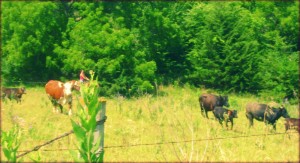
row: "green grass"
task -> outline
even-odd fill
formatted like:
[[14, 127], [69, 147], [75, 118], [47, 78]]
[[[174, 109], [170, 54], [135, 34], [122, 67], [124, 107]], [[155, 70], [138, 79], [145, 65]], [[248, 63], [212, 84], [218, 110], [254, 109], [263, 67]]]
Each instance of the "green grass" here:
[[[104, 146], [110, 147], [115, 146], [126, 146], [122, 148], [105, 148], [104, 161], [134, 161], [138, 162], [149, 161], [166, 161], [170, 162], [177, 161], [191, 161], [195, 162], [220, 161], [245, 161], [258, 162], [274, 161], [278, 162], [289, 161], [295, 162], [299, 160], [299, 153], [298, 134], [291, 134], [290, 140], [286, 135], [277, 135], [201, 141], [194, 141], [182, 142], [184, 140], [197, 140], [217, 138], [253, 135], [269, 133], [273, 133], [273, 131], [267, 131], [265, 126], [262, 122], [254, 121], [254, 128], [248, 129], [248, 121], [245, 115], [245, 105], [249, 102], [257, 101], [263, 103], [270, 102], [263, 99], [250, 95], [237, 95], [233, 94], [229, 95], [230, 109], [234, 109], [238, 110], [238, 118], [233, 120], [235, 124], [232, 131], [220, 126], [218, 122], [214, 120], [212, 112], [208, 113], [209, 119], [203, 118], [200, 112], [198, 98], [201, 93], [214, 91], [186, 87], [182, 88], [169, 86], [167, 87], [162, 87], [158, 93], [160, 96], [145, 95], [141, 97], [129, 99], [120, 96], [113, 98], [107, 100], [106, 113], [108, 118], [105, 124], [105, 141]], [[30, 149], [62, 134], [71, 130], [71, 126], [70, 117], [66, 115], [67, 110], [64, 110], [64, 114], [52, 113], [52, 106], [45, 93], [43, 88], [29, 88], [26, 95], [24, 95], [22, 104], [18, 104], [14, 101], [5, 100], [2, 104], [2, 128], [5, 132], [12, 127], [13, 123], [17, 123], [21, 126], [23, 138], [19, 151]], [[44, 162], [55, 161], [73, 161], [71, 154], [68, 150], [54, 151], [42, 151], [45, 150], [68, 149], [75, 149], [74, 143], [75, 139], [74, 135], [70, 135], [47, 146], [41, 148], [40, 151], [30, 153], [22, 158], [22, 161], [31, 161], [40, 157], [40, 161]], [[291, 117], [298, 117], [299, 114], [297, 105], [288, 105], [286, 106]], [[277, 123], [277, 132], [284, 132], [283, 117]], [[164, 144], [125, 147], [137, 144], [147, 144], [164, 143], [166, 142], [181, 142]], [[73, 113], [76, 114], [77, 102], [74, 102]]]

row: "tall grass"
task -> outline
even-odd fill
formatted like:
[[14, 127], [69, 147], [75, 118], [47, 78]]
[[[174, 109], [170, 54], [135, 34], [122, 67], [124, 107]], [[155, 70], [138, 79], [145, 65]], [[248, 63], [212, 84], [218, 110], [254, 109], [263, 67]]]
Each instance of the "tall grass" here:
[[[135, 161], [139, 162], [148, 161], [166, 161], [170, 162], [177, 161], [195, 162], [222, 161], [234, 161], [238, 162], [243, 161], [260, 162], [273, 161], [280, 162], [289, 161], [294, 162], [299, 161], [299, 153], [298, 134], [292, 134], [290, 139], [283, 135], [264, 135], [267, 133], [273, 133], [272, 129], [269, 132], [263, 122], [254, 121], [254, 127], [248, 130], [248, 121], [245, 115], [245, 107], [247, 103], [255, 101], [263, 103], [269, 102], [268, 99], [264, 99], [251, 95], [247, 95], [229, 94], [230, 109], [234, 109], [238, 110], [238, 118], [234, 120], [233, 130], [228, 130], [224, 128], [213, 118], [213, 114], [209, 112], [209, 120], [201, 116], [198, 100], [200, 94], [206, 92], [216, 93], [212, 90], [198, 89], [199, 88], [164, 86], [157, 92], [158, 96], [154, 96], [146, 94], [137, 98], [128, 99], [121, 96], [117, 96], [107, 100], [106, 113], [108, 118], [105, 124], [105, 146], [110, 147], [105, 149], [104, 161]], [[24, 101], [20, 104], [8, 101], [2, 103], [2, 128], [7, 129], [13, 127], [7, 111], [12, 110], [13, 114], [23, 119], [24, 123], [21, 129], [24, 140], [20, 146], [19, 150], [26, 150], [62, 134], [72, 129], [70, 119], [67, 115], [67, 110], [64, 110], [64, 114], [53, 113], [51, 104], [44, 92], [42, 88], [27, 89], [27, 93], [24, 97]], [[31, 161], [31, 158], [37, 158], [40, 156], [42, 162], [53, 161], [74, 161], [68, 150], [56, 151], [41, 151], [48, 149], [76, 149], [74, 143], [74, 134], [50, 145], [23, 157], [24, 161]], [[298, 117], [299, 113], [297, 105], [286, 105], [287, 109], [291, 117]], [[263, 136], [197, 141], [196, 140], [231, 137], [256, 135], [261, 133]], [[277, 132], [284, 132], [283, 117], [277, 121]], [[74, 110], [74, 115], [78, 113], [76, 101], [73, 106]], [[129, 146], [139, 144], [156, 144], [152, 145]], [[113, 146], [122, 146], [124, 147], [113, 148]], [[190, 140], [192, 141], [182, 142], [184, 140]]]

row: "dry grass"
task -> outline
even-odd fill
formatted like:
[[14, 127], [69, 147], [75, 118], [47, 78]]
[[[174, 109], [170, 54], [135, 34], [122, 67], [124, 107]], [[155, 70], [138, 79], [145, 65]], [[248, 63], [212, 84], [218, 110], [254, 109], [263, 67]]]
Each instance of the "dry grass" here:
[[[229, 95], [229, 101], [232, 109], [237, 109], [239, 118], [233, 120], [235, 124], [233, 130], [228, 130], [220, 126], [218, 122], [214, 120], [211, 112], [209, 112], [210, 119], [203, 118], [200, 112], [198, 97], [204, 90], [187, 88], [175, 88], [171, 86], [162, 88], [159, 92], [160, 96], [154, 97], [150, 95], [145, 95], [135, 99], [127, 99], [121, 96], [107, 100], [107, 114], [108, 118], [105, 125], [105, 146], [109, 147], [116, 146], [125, 146], [122, 148], [106, 148], [105, 153], [104, 160], [108, 162], [115, 161], [133, 161], [137, 162], [154, 161], [165, 162], [182, 161], [189, 162], [226, 161], [241, 161], [262, 162], [271, 161], [281, 162], [290, 161], [295, 162], [299, 161], [299, 153], [298, 134], [292, 134], [290, 139], [283, 135], [278, 135], [202, 141], [192, 141], [177, 143], [137, 146], [131, 146], [129, 145], [174, 142], [179, 142], [185, 140], [196, 140], [212, 138], [243, 136], [258, 134], [273, 133], [267, 130], [263, 123], [255, 121], [252, 129], [248, 130], [248, 122], [245, 116], [244, 110], [246, 103], [251, 101], [268, 102], [253, 96], [245, 96]], [[60, 114], [52, 113], [52, 107], [50, 102], [44, 92], [43, 88], [32, 88], [27, 90], [27, 95], [24, 95], [23, 104], [18, 104], [14, 101], [10, 101], [2, 102], [2, 129], [6, 131], [12, 126], [12, 123], [19, 123], [22, 129], [23, 142], [19, 150], [27, 150], [46, 141], [56, 137], [71, 130], [70, 118], [65, 114]], [[42, 162], [55, 161], [74, 161], [68, 150], [60, 151], [42, 151], [34, 152], [23, 157], [21, 161], [31, 161], [40, 157]], [[75, 149], [73, 136], [69, 136], [48, 146], [41, 148], [41, 150], [69, 149]], [[292, 117], [297, 117], [298, 113], [298, 109], [296, 105], [290, 105], [286, 107]], [[277, 124], [277, 132], [284, 132], [283, 119], [280, 119]], [[75, 101], [74, 108], [74, 114], [77, 110]]]

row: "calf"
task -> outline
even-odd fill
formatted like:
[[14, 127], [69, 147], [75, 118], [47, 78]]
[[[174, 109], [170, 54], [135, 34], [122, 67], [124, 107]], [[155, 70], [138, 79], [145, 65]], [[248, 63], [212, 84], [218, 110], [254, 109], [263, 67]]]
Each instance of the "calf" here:
[[237, 111], [236, 110], [232, 110], [226, 109], [222, 107], [215, 107], [213, 111], [213, 113], [216, 119], [218, 119], [219, 123], [223, 126], [222, 122], [224, 121], [226, 122], [226, 126], [228, 129], [228, 123], [230, 120], [231, 124], [231, 130], [233, 127], [233, 118], [238, 118], [237, 113]]
[[288, 132], [286, 131], [290, 129], [294, 129], [297, 130], [300, 134], [299, 123], [299, 119], [295, 118], [285, 118], [285, 125], [284, 123], [286, 132]]
[[219, 96], [211, 94], [203, 94], [199, 97], [199, 101], [201, 110], [201, 113], [204, 117], [204, 111], [205, 113], [205, 117], [208, 118], [207, 112], [209, 111], [213, 111], [216, 106], [221, 106], [219, 107], [225, 106], [229, 107], [228, 101], [228, 97], [226, 96]]
[[20, 102], [21, 104], [21, 99], [23, 94], [27, 94], [26, 93], [25, 87], [19, 88], [8, 88], [2, 87], [2, 99], [4, 99], [6, 97], [10, 99], [10, 100], [15, 99], [17, 102], [18, 103]]
[[249, 127], [253, 126], [253, 119], [255, 119], [259, 121], [263, 121], [266, 123], [264, 124], [269, 124], [273, 125], [274, 130], [276, 130], [276, 122], [281, 116], [285, 118], [289, 118], [289, 116], [287, 110], [282, 106], [281, 106], [277, 108], [268, 106], [269, 105], [264, 104], [252, 103], [248, 103], [246, 107], [246, 117], [248, 118], [249, 122]]

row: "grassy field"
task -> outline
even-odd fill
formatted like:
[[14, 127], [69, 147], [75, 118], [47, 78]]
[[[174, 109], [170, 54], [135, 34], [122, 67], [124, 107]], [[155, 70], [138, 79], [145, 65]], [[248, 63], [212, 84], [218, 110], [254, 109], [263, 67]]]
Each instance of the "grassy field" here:
[[[216, 120], [214, 120], [212, 112], [209, 112], [209, 119], [203, 118], [200, 112], [198, 98], [201, 93], [210, 92], [209, 90], [199, 89], [192, 89], [188, 87], [180, 88], [169, 86], [167, 87], [160, 87], [159, 96], [144, 95], [138, 98], [127, 99], [121, 96], [113, 98], [107, 99], [107, 109], [106, 113], [108, 118], [105, 124], [105, 151], [104, 160], [108, 162], [117, 161], [128, 161], [143, 162], [147, 161], [170, 162], [176, 161], [195, 162], [214, 162], [227, 161], [244, 162], [248, 161], [255, 162], [265, 162], [269, 161], [276, 162], [295, 162], [299, 161], [299, 135], [290, 133], [290, 138], [283, 134], [273, 135], [263, 135], [267, 133], [271, 134], [276, 132], [268, 129], [262, 122], [254, 121], [254, 128], [248, 129], [248, 121], [245, 115], [245, 105], [249, 102], [255, 102], [267, 103], [269, 99], [262, 99], [249, 95], [241, 95], [229, 94], [230, 109], [234, 109], [238, 110], [238, 118], [233, 120], [235, 124], [232, 130], [223, 129]], [[1, 124], [2, 130], [6, 131], [10, 129], [13, 124], [18, 124], [22, 131], [22, 143], [18, 151], [25, 151], [63, 134], [71, 130], [70, 116], [66, 115], [67, 110], [64, 110], [64, 114], [53, 113], [51, 104], [45, 93], [43, 88], [28, 88], [21, 104], [18, 104], [14, 101], [4, 100], [1, 104]], [[74, 135], [70, 135], [23, 157], [18, 160], [27, 162], [35, 160], [43, 162], [65, 162], [74, 161], [69, 151], [77, 149], [74, 144], [75, 140]], [[298, 117], [299, 114], [298, 105], [285, 105], [291, 117]], [[277, 123], [277, 129], [276, 133], [284, 133], [283, 117]], [[76, 114], [77, 108], [77, 103], [75, 100], [73, 112]], [[2, 161], [6, 160], [1, 150]], [[250, 136], [261, 134], [263, 136]]]

